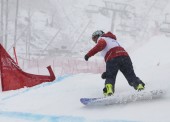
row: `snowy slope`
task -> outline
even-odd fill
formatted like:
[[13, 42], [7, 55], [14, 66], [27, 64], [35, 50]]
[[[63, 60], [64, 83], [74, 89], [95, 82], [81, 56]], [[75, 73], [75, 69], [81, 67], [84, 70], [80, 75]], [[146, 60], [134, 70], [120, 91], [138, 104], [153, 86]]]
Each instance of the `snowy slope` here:
[[[87, 74], [67, 75], [62, 77], [58, 77], [54, 82], [41, 84], [31, 88], [25, 88], [18, 90], [0, 93], [0, 122], [66, 122], [70, 121], [77, 122], [95, 121], [104, 122], [170, 122], [170, 89], [169, 91], [170, 83], [169, 81], [170, 77], [170, 54], [169, 56], [170, 43], [169, 38], [162, 35], [160, 35], [159, 26], [164, 20], [165, 14], [169, 13], [169, 0], [139, 0], [120, 0], [119, 2], [123, 4], [128, 4], [132, 5], [132, 10], [138, 18], [137, 23], [132, 27], [137, 27], [139, 33], [130, 31], [133, 36], [129, 36], [128, 34], [115, 32], [118, 38], [123, 45], [130, 53], [136, 74], [146, 83], [146, 90], [158, 89], [162, 89], [166, 91], [166, 95], [162, 99], [117, 105], [98, 107], [85, 107], [79, 101], [81, 97], [103, 97], [102, 90], [104, 86], [104, 80], [100, 79], [100, 74]], [[27, 27], [28, 21], [28, 10], [31, 6], [32, 20], [32, 36], [35, 37], [31, 42], [31, 48], [30, 52], [34, 54], [42, 54], [47, 51], [52, 54], [65, 46], [70, 52], [70, 49], [81, 54], [81, 58], [85, 53], [94, 44], [89, 40], [91, 37], [91, 33], [97, 29], [102, 29], [109, 32], [111, 24], [111, 12], [101, 13], [106, 11], [99, 10], [94, 14], [90, 8], [91, 13], [87, 13], [88, 7], [94, 6], [98, 9], [104, 6], [103, 0], [88, 0], [84, 1], [78, 0], [32, 0], [27, 0], [20, 2], [19, 23], [18, 33], [20, 33]], [[133, 88], [129, 86], [123, 75], [119, 73], [117, 78], [115, 94], [127, 94], [136, 92]], [[12, 8], [10, 14], [14, 15], [8, 20], [11, 20], [9, 27], [9, 39], [8, 52], [12, 54], [12, 48], [9, 49], [13, 43], [14, 23], [15, 1], [10, 1], [10, 2]], [[17, 42], [17, 50], [18, 56], [25, 57], [26, 50], [25, 45], [27, 36], [23, 35]], [[129, 19], [120, 19], [121, 15], [117, 15], [115, 22], [116, 23], [122, 22], [131, 26], [134, 25], [133, 18]], [[47, 26], [47, 19], [50, 23], [54, 13], [56, 14], [54, 18], [54, 27]], [[52, 39], [59, 30], [59, 33], [53, 41]], [[115, 31], [119, 26], [115, 24]], [[35, 72], [34, 69], [29, 69], [29, 71]], [[158, 36], [151, 37], [156, 34]], [[60, 55], [66, 55], [64, 53]]]
[[[103, 96], [102, 89], [104, 85], [104, 81], [100, 78], [100, 74], [83, 74], [71, 75], [60, 77], [52, 83], [46, 83], [36, 86], [32, 88], [24, 88], [19, 90], [6, 92], [0, 94], [1, 99], [0, 104], [0, 121], [11, 122], [33, 122], [37, 121], [44, 122], [71, 121], [76, 122], [93, 121], [108, 122], [106, 121], [115, 122], [169, 122], [170, 120], [170, 115], [169, 117], [170, 107], [170, 92], [169, 90], [170, 84], [169, 80], [170, 78], [169, 74], [170, 70], [170, 55], [168, 55], [168, 49], [170, 49], [170, 44], [169, 39], [163, 36], [154, 37], [146, 44], [142, 46], [135, 52], [130, 55], [134, 63], [134, 68], [137, 74], [146, 84], [146, 90], [157, 89], [162, 89], [166, 91], [166, 95], [161, 99], [150, 101], [145, 101], [133, 103], [124, 104], [120, 105], [115, 105], [99, 107], [86, 107], [82, 105], [78, 100], [82, 97], [99, 97]], [[127, 82], [121, 73], [119, 73], [116, 84], [116, 90], [115, 94], [125, 93], [135, 93], [136, 91], [131, 87], [127, 83]]]

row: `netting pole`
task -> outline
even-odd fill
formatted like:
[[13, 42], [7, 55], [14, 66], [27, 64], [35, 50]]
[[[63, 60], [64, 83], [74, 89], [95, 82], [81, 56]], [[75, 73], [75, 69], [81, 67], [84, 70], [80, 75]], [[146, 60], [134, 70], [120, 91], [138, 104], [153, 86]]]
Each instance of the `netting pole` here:
[[13, 47], [15, 59], [16, 59], [16, 63], [18, 66], [18, 60], [17, 59], [15, 47]]

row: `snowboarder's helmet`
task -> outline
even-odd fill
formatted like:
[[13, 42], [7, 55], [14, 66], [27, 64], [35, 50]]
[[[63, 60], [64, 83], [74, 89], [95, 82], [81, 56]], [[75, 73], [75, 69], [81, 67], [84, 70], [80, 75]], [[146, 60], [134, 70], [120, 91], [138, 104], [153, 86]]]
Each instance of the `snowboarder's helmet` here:
[[105, 33], [101, 30], [99, 30], [95, 31], [92, 35], [92, 39], [95, 37], [99, 37], [103, 35]]

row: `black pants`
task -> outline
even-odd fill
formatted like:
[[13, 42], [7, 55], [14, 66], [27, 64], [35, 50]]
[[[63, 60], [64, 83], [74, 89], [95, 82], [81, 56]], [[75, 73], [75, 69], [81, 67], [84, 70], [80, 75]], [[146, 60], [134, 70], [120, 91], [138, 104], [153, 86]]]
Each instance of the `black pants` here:
[[110, 60], [106, 62], [106, 79], [105, 84], [112, 84], [114, 88], [115, 84], [115, 82], [118, 71], [119, 70], [121, 71], [127, 80], [130, 86], [133, 86], [135, 89], [137, 85], [141, 83], [144, 85], [145, 85], [136, 75], [134, 71], [132, 63], [130, 57], [126, 56], [119, 56], [121, 57], [117, 57]]

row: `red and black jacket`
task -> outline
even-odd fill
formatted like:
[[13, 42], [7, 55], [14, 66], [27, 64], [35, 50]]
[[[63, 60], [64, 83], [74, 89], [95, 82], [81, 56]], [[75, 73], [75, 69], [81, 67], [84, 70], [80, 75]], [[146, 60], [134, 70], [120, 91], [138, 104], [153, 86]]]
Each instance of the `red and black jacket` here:
[[[110, 32], [107, 33], [102, 35], [101, 37], [101, 38], [99, 38], [98, 42], [95, 47], [94, 47], [87, 53], [88, 57], [90, 57], [103, 50], [104, 50], [107, 45], [107, 44], [104, 38], [102, 38], [103, 37], [108, 37], [112, 39], [117, 40], [115, 35]], [[128, 56], [128, 54], [124, 49], [124, 48], [120, 46], [117, 46], [112, 48], [106, 53], [105, 58], [104, 56], [106, 62], [112, 59], [113, 58], [120, 56]]]

